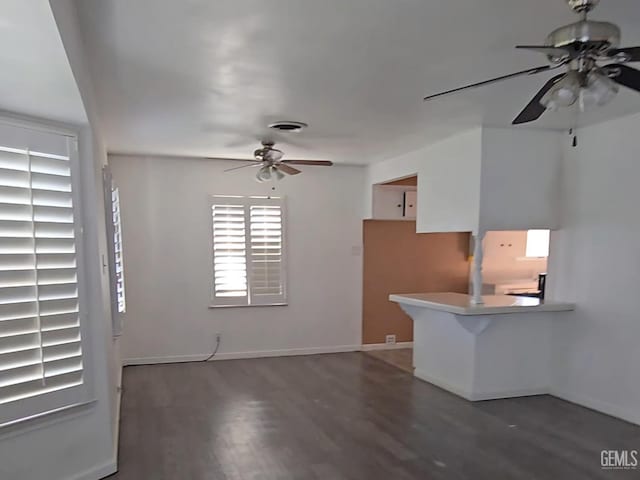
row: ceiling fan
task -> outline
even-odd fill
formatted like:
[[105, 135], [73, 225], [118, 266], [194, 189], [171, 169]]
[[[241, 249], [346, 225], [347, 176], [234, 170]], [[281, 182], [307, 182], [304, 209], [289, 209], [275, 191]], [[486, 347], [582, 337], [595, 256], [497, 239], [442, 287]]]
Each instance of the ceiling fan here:
[[260, 167], [256, 175], [256, 180], [262, 183], [274, 179], [279, 180], [285, 177], [285, 174], [290, 175], [296, 175], [303, 172], [298, 169], [291, 166], [292, 165], [323, 166], [332, 166], [334, 162], [323, 160], [283, 160], [284, 154], [281, 150], [275, 148], [275, 142], [268, 140], [262, 140], [262, 147], [254, 151], [255, 160], [236, 159], [239, 161], [252, 162], [248, 164], [224, 170], [227, 172], [247, 167]]
[[[425, 101], [464, 90], [483, 86], [504, 80], [521, 76], [533, 75], [566, 67], [566, 72], [549, 79], [519, 115], [513, 120], [512, 124], [522, 124], [537, 120], [547, 109], [552, 110], [577, 104], [581, 111], [606, 104], [613, 99], [618, 92], [620, 85], [640, 92], [640, 71], [624, 64], [630, 62], [640, 62], [640, 47], [619, 48], [621, 35], [620, 27], [612, 23], [588, 20], [588, 13], [598, 4], [600, 0], [566, 0], [570, 7], [582, 17], [580, 21], [557, 28], [547, 37], [546, 44], [541, 46], [520, 45], [515, 48], [537, 51], [546, 55], [551, 64], [521, 71], [424, 97]], [[613, 62], [600, 67], [599, 62]]]

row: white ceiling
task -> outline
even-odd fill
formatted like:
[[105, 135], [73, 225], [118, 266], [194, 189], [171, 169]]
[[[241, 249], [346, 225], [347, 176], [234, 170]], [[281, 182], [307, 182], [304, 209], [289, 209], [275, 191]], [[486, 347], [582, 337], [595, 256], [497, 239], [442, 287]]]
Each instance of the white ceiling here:
[[[424, 95], [545, 63], [545, 57], [537, 53], [514, 50], [515, 44], [542, 43], [551, 29], [577, 19], [562, 0], [215, 0], [80, 0], [78, 6], [89, 49], [101, 117], [110, 151], [225, 157], [248, 157], [270, 121], [283, 119], [304, 121], [311, 125], [307, 132], [287, 136], [296, 145], [280, 145], [290, 157], [326, 158], [341, 162], [366, 163], [409, 151], [474, 124], [508, 125], [551, 74], [527, 77], [427, 103], [421, 102]], [[640, 11], [637, 0], [603, 0], [593, 17], [613, 21], [623, 27], [623, 45], [640, 45]], [[624, 90], [612, 104], [582, 116], [582, 123], [591, 123], [640, 110], [640, 95]], [[548, 113], [535, 126], [539, 128], [568, 128], [574, 122], [572, 113]]]
[[2, 71], [0, 78], [0, 110], [70, 123], [86, 123], [86, 117], [81, 98], [70, 68], [49, 4], [48, 0], [2, 0], [0, 19], [0, 63]]

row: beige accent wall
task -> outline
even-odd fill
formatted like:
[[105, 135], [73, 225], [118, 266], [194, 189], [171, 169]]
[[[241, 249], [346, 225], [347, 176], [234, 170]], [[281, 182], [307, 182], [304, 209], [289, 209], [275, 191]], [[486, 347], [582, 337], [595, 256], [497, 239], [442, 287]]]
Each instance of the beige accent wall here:
[[396, 334], [396, 342], [409, 342], [413, 340], [413, 322], [397, 305], [388, 300], [389, 294], [396, 293], [442, 292], [449, 291], [464, 293], [468, 292], [469, 270], [468, 256], [470, 239], [468, 233], [449, 233], [417, 234], [415, 221], [397, 221], [365, 220], [363, 229], [364, 241], [363, 322], [363, 344], [384, 343], [386, 334]]

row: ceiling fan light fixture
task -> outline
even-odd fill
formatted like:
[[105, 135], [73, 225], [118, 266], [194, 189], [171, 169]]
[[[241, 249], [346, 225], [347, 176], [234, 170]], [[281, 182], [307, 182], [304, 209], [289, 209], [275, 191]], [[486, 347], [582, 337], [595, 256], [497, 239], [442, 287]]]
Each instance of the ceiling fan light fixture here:
[[276, 166], [272, 165], [265, 165], [259, 169], [256, 175], [256, 180], [260, 183], [264, 183], [274, 179], [278, 181], [284, 178], [285, 176]]
[[262, 166], [258, 171], [256, 175], [256, 180], [260, 183], [264, 183], [270, 181], [272, 177], [271, 167], [267, 166]]
[[285, 174], [281, 172], [276, 166], [270, 168], [272, 168], [272, 173], [274, 174], [275, 178], [276, 181], [282, 180], [285, 176]]
[[554, 111], [564, 107], [569, 107], [575, 104], [579, 97], [580, 91], [580, 81], [578, 73], [574, 71], [570, 71], [560, 80], [540, 99], [540, 103], [547, 109]]
[[619, 86], [608, 76], [600, 71], [594, 70], [588, 74], [586, 85], [580, 90], [579, 99], [579, 106], [581, 111], [586, 111], [592, 108], [602, 106], [612, 101], [615, 97], [619, 90]]

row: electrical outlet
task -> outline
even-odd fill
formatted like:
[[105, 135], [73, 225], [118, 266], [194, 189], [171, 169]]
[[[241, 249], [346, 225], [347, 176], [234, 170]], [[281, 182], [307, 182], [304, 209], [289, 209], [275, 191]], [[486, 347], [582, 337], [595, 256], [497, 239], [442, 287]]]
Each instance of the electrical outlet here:
[[215, 336], [215, 341], [216, 343], [220, 343], [221, 342], [222, 334], [220, 333], [216, 333]]
[[396, 344], [396, 335], [394, 334], [388, 334], [390, 335], [386, 335], [385, 342], [387, 344]]

